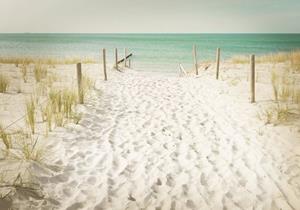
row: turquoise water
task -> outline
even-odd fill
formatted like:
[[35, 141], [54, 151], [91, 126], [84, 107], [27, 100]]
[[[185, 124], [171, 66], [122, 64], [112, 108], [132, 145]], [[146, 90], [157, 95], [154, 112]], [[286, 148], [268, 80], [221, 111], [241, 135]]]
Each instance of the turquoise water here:
[[282, 51], [287, 51], [300, 49], [300, 34], [0, 34], [0, 56], [48, 56], [57, 57], [86, 56], [100, 59], [100, 49], [105, 47], [108, 51], [108, 61], [113, 62], [113, 48], [120, 48], [120, 56], [124, 55], [124, 47], [134, 54], [132, 62], [136, 69], [153, 71], [158, 67], [166, 71], [178, 71], [178, 63], [182, 63], [187, 68], [191, 67], [193, 62], [192, 53], [192, 48], [193, 44], [197, 44], [199, 61], [210, 59], [215, 59], [216, 48], [220, 47], [222, 51], [222, 60], [235, 55], [263, 54]]

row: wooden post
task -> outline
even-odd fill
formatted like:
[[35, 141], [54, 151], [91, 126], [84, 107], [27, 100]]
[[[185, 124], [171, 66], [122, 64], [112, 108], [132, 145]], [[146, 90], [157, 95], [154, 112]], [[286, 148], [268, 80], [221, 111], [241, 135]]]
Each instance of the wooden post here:
[[103, 66], [104, 76], [104, 80], [107, 81], [107, 77], [106, 66], [106, 51], [103, 47]]
[[78, 92], [79, 104], [83, 104], [83, 99], [82, 84], [82, 76], [81, 67], [81, 63], [77, 63], [77, 74], [78, 88]]
[[250, 58], [251, 73], [250, 78], [251, 98], [251, 103], [254, 103], [255, 101], [255, 55], [251, 55]]
[[196, 74], [197, 76], [198, 74], [198, 69], [197, 58], [196, 45], [193, 45], [193, 51], [194, 63]]
[[118, 69], [118, 51], [116, 47], [115, 49], [115, 67], [117, 71]]
[[129, 57], [128, 63], [128, 67], [131, 68], [131, 59]]
[[217, 81], [219, 77], [219, 73], [220, 59], [220, 48], [217, 48], [216, 59], [216, 77]]
[[124, 66], [126, 69], [127, 59], [127, 48], [124, 48]]

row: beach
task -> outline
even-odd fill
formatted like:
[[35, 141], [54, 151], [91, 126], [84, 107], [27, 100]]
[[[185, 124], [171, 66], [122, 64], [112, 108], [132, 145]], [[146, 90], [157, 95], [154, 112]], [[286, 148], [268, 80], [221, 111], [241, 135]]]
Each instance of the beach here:
[[[250, 103], [249, 82], [249, 64], [239, 64], [224, 62], [221, 66], [219, 81], [215, 79], [215, 66], [213, 63], [205, 70], [199, 66], [199, 76], [193, 73], [186, 75], [140, 71], [136, 69], [122, 68], [118, 72], [110, 65], [108, 69], [108, 81], [103, 81], [102, 64], [82, 64], [82, 71], [94, 79], [94, 86], [87, 96], [84, 104], [76, 105], [75, 111], [82, 116], [78, 123], [68, 122], [63, 126], [57, 126], [50, 132], [39, 139], [47, 152], [42, 162], [29, 161], [24, 162], [31, 175], [31, 179], [40, 186], [40, 192], [32, 194], [17, 192], [8, 200], [1, 201], [3, 206], [9, 206], [16, 209], [191, 209], [300, 209], [300, 165], [300, 121], [299, 114], [296, 110], [291, 119], [283, 123], [267, 122], [259, 117], [264, 109], [273, 103], [273, 90], [270, 81], [273, 63], [257, 64], [256, 103]], [[25, 104], [21, 96], [26, 97], [26, 90], [18, 94], [0, 93], [1, 104], [0, 117], [8, 124], [25, 112], [14, 104]], [[50, 69], [62, 78], [64, 85], [76, 83], [76, 65], [57, 65]], [[21, 161], [10, 158], [1, 161], [1, 170]], [[16, 66], [11, 64], [1, 64], [1, 72], [9, 72], [18, 71]], [[284, 69], [287, 64], [279, 62], [274, 68]], [[300, 73], [294, 73], [293, 77], [298, 85]], [[43, 122], [39, 131], [44, 133]]]
[[300, 23], [300, 0], [254, 0], [250, 1], [232, 0], [190, 0], [182, 1], [152, 0], [148, 1], [100, 0], [85, 1], [81, 0], [64, 1], [58, 0], [1, 0], [0, 27], [0, 210], [300, 210]]

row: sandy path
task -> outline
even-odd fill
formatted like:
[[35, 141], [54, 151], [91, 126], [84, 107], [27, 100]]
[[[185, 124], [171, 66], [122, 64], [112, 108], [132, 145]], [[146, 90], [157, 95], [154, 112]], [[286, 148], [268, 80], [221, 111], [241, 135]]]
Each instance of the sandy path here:
[[288, 146], [282, 148], [279, 141], [269, 150], [266, 143], [259, 140], [274, 138], [267, 133], [261, 136], [241, 123], [228, 112], [214, 104], [218, 91], [207, 91], [208, 85], [201, 83], [201, 78], [182, 78], [141, 74], [131, 72], [124, 74], [117, 73], [113, 79], [105, 83], [98, 81], [97, 86], [104, 93], [94, 92], [89, 101], [82, 109], [85, 114], [80, 124], [56, 130], [52, 138], [58, 143], [52, 147], [60, 148], [60, 155], [56, 158], [56, 164], [62, 166], [62, 171], [58, 171], [55, 176], [41, 175], [39, 178], [52, 198], [42, 204], [44, 208], [74, 209], [217, 209], [299, 209], [300, 204], [299, 193], [299, 156]]

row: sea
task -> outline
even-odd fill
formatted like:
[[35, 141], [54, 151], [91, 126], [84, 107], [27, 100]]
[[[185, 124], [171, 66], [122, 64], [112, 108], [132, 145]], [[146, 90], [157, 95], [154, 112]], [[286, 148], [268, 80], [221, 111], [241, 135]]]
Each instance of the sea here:
[[101, 49], [106, 47], [109, 64], [114, 62], [114, 49], [117, 48], [120, 59], [124, 57], [124, 48], [128, 48], [128, 53], [132, 53], [131, 63], [133, 68], [140, 71], [154, 71], [177, 72], [181, 63], [186, 68], [191, 68], [193, 63], [193, 56], [192, 51], [193, 45], [196, 45], [197, 51], [197, 58], [199, 62], [210, 60], [215, 60], [216, 52], [216, 48], [221, 48], [221, 60], [229, 59], [234, 56], [255, 54], [258, 55], [280, 52], [287, 52], [300, 49], [300, 34], [105, 34], [69, 34], [43, 33], [39, 34], [29, 33], [24, 33], [20, 34], [0, 34], [0, 57], [17, 57], [22, 56], [26, 57], [30, 56], [62, 58], [81, 57], [89, 57], [101, 62]]

